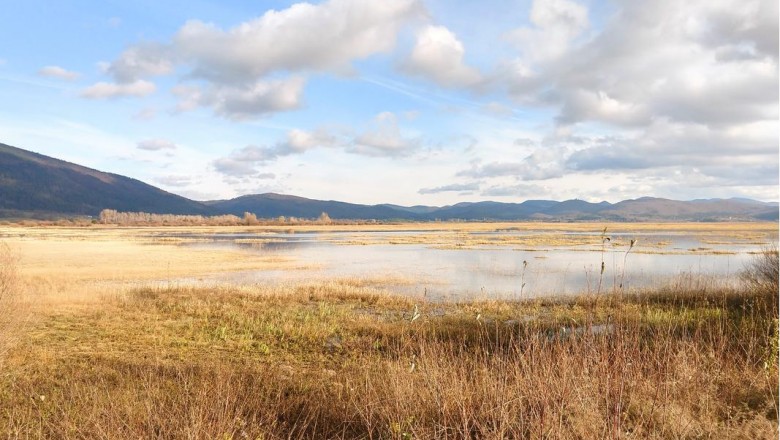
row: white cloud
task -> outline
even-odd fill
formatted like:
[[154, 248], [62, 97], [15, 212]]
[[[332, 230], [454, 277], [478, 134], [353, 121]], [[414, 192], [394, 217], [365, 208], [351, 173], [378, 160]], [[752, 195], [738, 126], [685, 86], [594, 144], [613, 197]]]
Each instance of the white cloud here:
[[105, 95], [117, 96], [144, 78], [175, 73], [177, 67], [188, 68], [185, 78], [200, 80], [206, 84], [179, 86], [173, 91], [182, 99], [177, 108], [182, 111], [201, 106], [210, 107], [216, 113], [231, 119], [245, 119], [300, 108], [305, 80], [302, 75], [312, 72], [326, 72], [345, 73], [351, 70], [353, 61], [392, 50], [401, 27], [423, 15], [423, 7], [419, 0], [399, 0], [390, 2], [355, 0], [331, 0], [320, 4], [299, 3], [280, 11], [268, 11], [260, 17], [226, 30], [198, 20], [187, 21], [169, 42], [150, 42], [131, 46], [106, 68], [106, 72], [113, 76], [116, 84], [101, 83], [98, 91], [90, 91], [84, 96]]
[[507, 39], [519, 47], [526, 59], [535, 62], [543, 62], [555, 59], [560, 56], [568, 50], [573, 40], [582, 34], [589, 24], [587, 8], [575, 2], [567, 0], [534, 0], [530, 13], [530, 20], [534, 27], [525, 27], [514, 30], [507, 35]]
[[568, 169], [595, 172], [606, 172], [614, 170], [654, 170], [662, 175], [664, 168], [682, 165], [704, 169], [724, 170], [730, 167], [756, 171], [757, 175], [767, 165], [777, 170], [777, 132], [780, 127], [776, 121], [770, 121], [736, 125], [728, 127], [711, 127], [701, 124], [671, 122], [662, 120], [655, 122], [636, 135], [586, 140], [585, 147], [577, 150], [567, 157], [561, 157]]
[[418, 191], [419, 194], [436, 194], [444, 192], [470, 192], [479, 190], [479, 183], [467, 183], [465, 184], [452, 184], [431, 188], [423, 188]]
[[172, 150], [177, 148], [176, 144], [170, 141], [163, 139], [147, 139], [137, 143], [137, 148], [140, 149], [150, 151], [168, 150]]
[[462, 43], [450, 30], [443, 26], [428, 25], [418, 31], [415, 44], [409, 57], [403, 62], [402, 67], [406, 72], [427, 78], [444, 87], [473, 87], [482, 81], [482, 76], [477, 70], [464, 64], [463, 60], [465, 51]]
[[227, 176], [238, 178], [246, 177], [263, 178], [274, 178], [266, 173], [259, 173], [258, 167], [281, 157], [296, 154], [301, 154], [309, 150], [320, 147], [329, 147], [335, 144], [336, 138], [325, 130], [318, 130], [310, 132], [297, 129], [289, 130], [285, 139], [271, 146], [258, 146], [250, 145], [231, 152], [228, 156], [216, 159], [212, 163], [215, 170]]
[[141, 97], [146, 96], [152, 93], [156, 90], [155, 84], [151, 82], [143, 80], [137, 80], [130, 83], [115, 84], [115, 83], [99, 82], [81, 91], [81, 97], [93, 99], [105, 99], [123, 97]]
[[216, 114], [232, 120], [244, 120], [281, 111], [287, 111], [299, 108], [302, 104], [305, 81], [302, 77], [291, 77], [286, 79], [273, 81], [258, 81], [252, 84], [244, 86], [233, 86], [216, 84], [203, 87], [193, 86], [178, 86], [171, 91], [180, 99], [177, 105], [177, 111], [189, 111], [202, 106], [211, 107]]
[[401, 156], [409, 154], [420, 145], [419, 139], [407, 137], [403, 136], [396, 117], [392, 112], [384, 112], [375, 117], [373, 127], [357, 136], [354, 140], [353, 146], [348, 151], [357, 154], [371, 156]]
[[227, 176], [238, 178], [249, 177], [258, 174], [257, 165], [270, 159], [267, 151], [260, 147], [254, 146], [246, 146], [241, 149], [233, 151], [229, 156], [216, 159], [211, 163], [216, 171]]
[[[550, 109], [555, 115], [553, 130], [569, 135], [551, 136], [542, 143], [544, 147], [567, 145], [559, 157], [539, 164], [527, 161], [496, 161], [475, 165], [459, 174], [491, 180], [516, 176], [543, 177], [545, 167], [556, 184], [571, 178], [602, 177], [618, 174], [633, 185], [618, 184], [615, 188], [645, 188], [646, 179], [657, 179], [672, 194], [675, 181], [678, 189], [691, 187], [695, 182], [715, 194], [729, 191], [745, 193], [751, 177], [757, 189], [778, 181], [778, 48], [777, 2], [764, 0], [716, 0], [617, 2], [614, 14], [606, 18], [599, 29], [590, 29], [587, 9], [570, 1], [536, 1], [530, 14], [533, 26], [512, 32], [508, 38], [518, 46], [517, 58], [500, 62], [494, 77], [518, 104]], [[684, 163], [696, 172], [680, 171]], [[580, 134], [580, 140], [573, 142], [574, 133]], [[565, 175], [557, 178], [555, 170]]]
[[288, 131], [286, 140], [276, 145], [276, 150], [279, 155], [295, 154], [299, 154], [311, 149], [321, 147], [331, 147], [336, 145], [339, 141], [337, 137], [333, 134], [324, 129], [320, 129], [312, 131], [306, 131], [298, 129]]
[[268, 173], [261, 173], [261, 168], [283, 157], [303, 154], [316, 149], [329, 149], [342, 153], [358, 156], [383, 157], [398, 157], [410, 155], [421, 145], [420, 140], [402, 134], [396, 114], [389, 112], [384, 112], [374, 117], [367, 129], [356, 134], [350, 130], [337, 131], [332, 129], [322, 128], [311, 130], [292, 129], [287, 131], [285, 137], [273, 144], [264, 146], [250, 145], [234, 150], [227, 155], [214, 160], [211, 163], [213, 169], [222, 174], [225, 178], [238, 183], [246, 183], [246, 179], [256, 179]]
[[265, 115], [276, 112], [292, 110], [301, 107], [305, 80], [300, 77], [291, 77], [286, 79], [273, 81], [258, 81], [247, 86], [209, 85], [203, 87], [195, 86], [177, 86], [172, 91], [179, 99], [177, 106], [177, 111], [190, 111], [202, 106], [209, 107], [218, 115], [234, 120], [243, 120]]
[[122, 53], [118, 59], [106, 66], [105, 71], [113, 76], [117, 83], [130, 83], [142, 78], [152, 76], [168, 75], [174, 71], [174, 65], [173, 54], [170, 47], [159, 43], [144, 43], [128, 48]]
[[281, 11], [270, 11], [259, 17], [228, 30], [223, 30], [213, 25], [197, 21], [190, 21], [182, 27], [173, 39], [172, 46], [177, 56], [194, 65], [193, 74], [221, 82], [250, 81], [277, 71], [346, 71], [352, 61], [392, 49], [397, 34], [401, 26], [422, 14], [422, 5], [416, 0], [381, 1], [347, 0], [331, 0], [317, 5], [299, 3]]
[[[575, 38], [587, 26], [587, 10], [563, 0], [547, 2], [537, 0], [530, 16], [539, 29], [521, 29], [514, 40], [519, 46], [520, 58], [504, 64], [500, 77], [518, 102], [559, 106], [558, 122], [564, 124], [596, 121], [618, 126], [645, 126], [660, 118], [676, 121], [709, 124], [727, 124], [778, 118], [777, 97], [778, 92], [777, 53], [767, 51], [777, 47], [777, 19], [765, 19], [763, 14], [777, 10], [776, 2], [761, 0], [748, 1], [736, 6], [730, 1], [688, 1], [660, 0], [652, 3], [620, 2], [617, 11], [598, 33], [585, 38]], [[561, 38], [552, 38], [549, 45], [530, 38], [547, 28], [554, 28]], [[562, 3], [570, 3], [569, 13], [559, 15], [562, 9], [553, 6], [552, 14], [537, 12], [538, 7], [546, 8]], [[536, 49], [543, 50], [545, 57], [535, 53]]]
[[463, 176], [481, 178], [510, 177], [520, 180], [546, 180], [563, 176], [566, 171], [563, 160], [568, 155], [569, 147], [563, 146], [552, 147], [547, 146], [538, 148], [518, 162], [504, 161], [486, 163], [473, 163], [471, 168], [457, 173], [458, 176]]
[[80, 76], [80, 74], [76, 72], [67, 70], [59, 66], [45, 66], [38, 71], [38, 74], [42, 76], [56, 78], [71, 81], [78, 79]]

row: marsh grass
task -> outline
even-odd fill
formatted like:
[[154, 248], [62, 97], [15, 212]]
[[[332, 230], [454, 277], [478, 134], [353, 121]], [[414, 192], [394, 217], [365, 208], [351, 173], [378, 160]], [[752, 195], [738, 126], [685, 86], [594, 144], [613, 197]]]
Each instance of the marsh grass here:
[[[16, 335], [0, 375], [0, 438], [210, 438], [230, 439], [365, 438], [369, 439], [486, 438], [778, 438], [778, 292], [749, 281], [733, 288], [701, 275], [689, 274], [655, 290], [604, 290], [598, 295], [506, 301], [486, 299], [444, 303], [387, 294], [388, 279], [341, 279], [300, 284], [196, 287], [173, 284], [158, 286], [95, 284], [77, 301], [58, 301], [63, 292], [82, 291], [87, 284], [114, 277], [108, 263], [121, 257], [134, 271], [122, 276], [160, 276], [172, 262], [177, 275], [201, 271], [203, 267], [276, 267], [240, 253], [178, 256], [179, 248], [123, 246], [106, 255], [94, 252], [120, 239], [137, 240], [137, 232], [97, 229], [95, 238], [63, 230], [17, 230], [29, 247], [15, 286], [57, 291], [35, 308], [36, 318], [24, 327], [13, 327]], [[76, 256], [62, 264], [59, 258], [72, 248]], [[155, 272], [147, 272], [151, 255]]]
[[196, 288], [139, 288], [75, 311], [52, 311], [28, 330], [21, 346], [10, 355], [8, 373], [0, 377], [0, 435], [10, 437], [93, 438], [709, 438], [777, 438], [777, 301], [774, 293], [747, 289], [664, 289], [648, 292], [517, 301], [480, 301], [432, 303], [389, 295], [371, 285], [347, 282], [312, 283], [303, 285]]
[[5, 357], [12, 344], [17, 338], [19, 328], [24, 321], [24, 315], [21, 299], [20, 285], [17, 274], [18, 257], [6, 243], [0, 242], [0, 368], [3, 367]]

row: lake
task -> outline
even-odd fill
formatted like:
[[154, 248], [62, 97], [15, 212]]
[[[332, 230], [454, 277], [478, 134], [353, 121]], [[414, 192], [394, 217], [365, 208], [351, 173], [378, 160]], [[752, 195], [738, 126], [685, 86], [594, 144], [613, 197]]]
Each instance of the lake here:
[[528, 298], [538, 296], [610, 291], [622, 285], [626, 288], [654, 287], [674, 281], [736, 283], [740, 272], [756, 253], [769, 243], [777, 240], [776, 234], [745, 231], [704, 231], [647, 230], [611, 232], [598, 231], [513, 229], [488, 230], [379, 230], [273, 231], [212, 233], [158, 232], [152, 238], [159, 240], [176, 240], [183, 246], [206, 248], [241, 248], [248, 252], [277, 256], [297, 262], [296, 269], [233, 272], [179, 280], [198, 284], [221, 283], [251, 284], [294, 283], [327, 279], [355, 278], [368, 280], [389, 291], [434, 299], [485, 298]]

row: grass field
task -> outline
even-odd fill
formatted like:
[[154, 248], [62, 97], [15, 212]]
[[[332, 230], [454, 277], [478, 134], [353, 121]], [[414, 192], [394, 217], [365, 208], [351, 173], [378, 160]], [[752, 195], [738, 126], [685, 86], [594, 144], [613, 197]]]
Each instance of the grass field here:
[[[290, 269], [302, 268], [307, 262], [274, 259], [243, 252], [186, 248], [168, 244], [151, 245], [135, 229], [107, 229], [5, 228], [0, 231], [7, 246], [0, 261], [0, 438], [511, 438], [778, 438], [778, 319], [776, 254], [756, 255], [757, 269], [738, 289], [683, 282], [661, 289], [522, 301], [433, 302], [387, 294], [384, 278], [317, 280], [295, 284], [198, 288], [147, 281], [250, 269]], [[722, 235], [776, 234], [776, 225], [706, 225]], [[679, 225], [687, 230], [699, 230], [700, 225]], [[470, 231], [489, 227], [469, 224]]]

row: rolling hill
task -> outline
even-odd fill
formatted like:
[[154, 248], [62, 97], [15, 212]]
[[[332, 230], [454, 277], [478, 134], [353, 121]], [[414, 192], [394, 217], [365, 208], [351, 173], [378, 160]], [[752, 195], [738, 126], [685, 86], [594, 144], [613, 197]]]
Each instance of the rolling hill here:
[[238, 215], [239, 216], [246, 212], [256, 213], [260, 217], [269, 218], [281, 216], [307, 218], [315, 218], [326, 211], [330, 217], [336, 219], [375, 219], [379, 220], [400, 219], [418, 219], [417, 214], [383, 205], [364, 205], [335, 201], [323, 201], [288, 195], [269, 193], [263, 194], [247, 195], [228, 200], [213, 201], [205, 202], [210, 207], [222, 213]]
[[262, 218], [286, 217], [315, 218], [325, 211], [333, 219], [413, 220], [418, 221], [449, 220], [463, 220], [614, 221], [729, 221], [778, 220], [778, 202], [769, 203], [741, 198], [683, 201], [646, 197], [611, 204], [607, 202], [593, 203], [577, 199], [559, 202], [550, 200], [528, 200], [521, 203], [505, 203], [492, 201], [466, 202], [448, 206], [402, 206], [389, 204], [365, 205], [334, 201], [326, 201], [273, 193], [246, 195], [227, 200], [198, 202], [162, 190], [135, 179], [99, 171], [0, 143], [0, 217], [50, 218], [54, 216], [95, 215], [105, 208], [128, 212], [208, 215], [253, 213]]
[[7, 217], [48, 217], [59, 214], [70, 215], [97, 215], [104, 207], [121, 211], [142, 211], [154, 213], [189, 214], [209, 214], [214, 212], [205, 205], [174, 194], [169, 193], [140, 181], [119, 175], [99, 171], [0, 143], [0, 215]]

